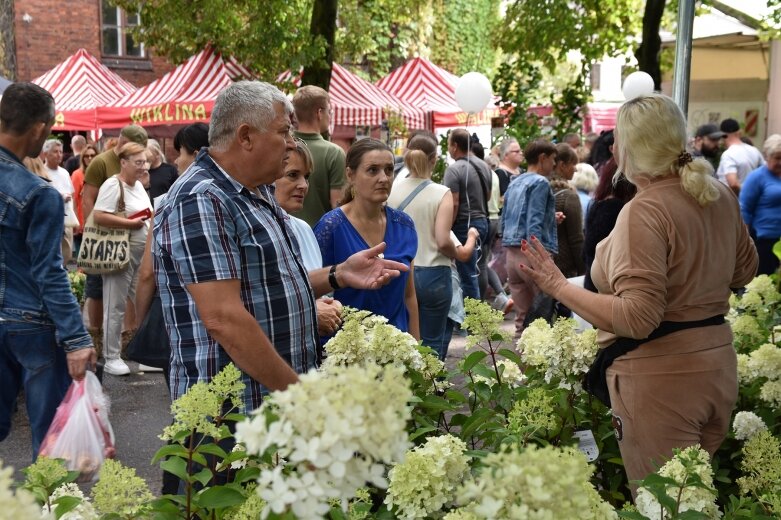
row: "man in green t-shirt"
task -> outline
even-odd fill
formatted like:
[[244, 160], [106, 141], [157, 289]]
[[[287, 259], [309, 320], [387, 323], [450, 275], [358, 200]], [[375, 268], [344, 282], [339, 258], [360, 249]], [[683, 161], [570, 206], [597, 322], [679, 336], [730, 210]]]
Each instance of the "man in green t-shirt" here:
[[313, 227], [323, 215], [334, 208], [342, 195], [342, 190], [345, 183], [345, 154], [341, 147], [324, 139], [321, 134], [327, 132], [330, 123], [331, 111], [328, 93], [322, 88], [310, 85], [299, 88], [292, 100], [299, 128], [295, 133], [296, 137], [304, 141], [313, 157], [314, 167], [309, 179], [309, 191], [305, 198], [303, 208], [294, 215], [304, 220]]
[[[121, 167], [118, 153], [125, 144], [133, 141], [146, 147], [148, 135], [145, 129], [137, 125], [128, 125], [121, 129], [116, 146], [101, 153], [93, 159], [86, 170], [82, 194], [82, 207], [85, 220], [91, 213], [98, 195], [99, 189], [106, 180], [119, 172]], [[103, 322], [102, 289], [102, 277], [98, 275], [87, 275], [85, 289], [86, 305], [91, 334], [96, 341], [100, 341], [100, 331]], [[127, 322], [135, 317], [128, 314]]]

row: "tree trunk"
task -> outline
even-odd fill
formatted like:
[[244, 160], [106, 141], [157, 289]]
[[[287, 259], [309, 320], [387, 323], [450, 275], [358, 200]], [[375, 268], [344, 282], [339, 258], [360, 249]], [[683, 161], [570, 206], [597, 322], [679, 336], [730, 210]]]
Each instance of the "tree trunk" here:
[[337, 9], [338, 0], [315, 0], [313, 6], [310, 30], [311, 39], [322, 38], [325, 44], [325, 53], [323, 57], [315, 61], [310, 65], [304, 68], [302, 81], [302, 85], [316, 85], [328, 91], [330, 83], [334, 53], [336, 27]]
[[643, 17], [642, 32], [642, 42], [635, 54], [640, 70], [648, 73], [653, 78], [655, 91], [661, 90], [661, 72], [660, 61], [661, 39], [659, 35], [660, 26], [665, 7], [666, 0], [647, 0]]

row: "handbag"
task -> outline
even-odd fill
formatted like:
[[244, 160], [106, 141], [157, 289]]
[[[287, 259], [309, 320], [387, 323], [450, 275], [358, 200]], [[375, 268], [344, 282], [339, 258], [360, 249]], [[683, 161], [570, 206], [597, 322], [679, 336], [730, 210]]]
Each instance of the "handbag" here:
[[162, 312], [162, 303], [159, 295], [155, 294], [148, 311], [132, 339], [128, 345], [125, 353], [128, 359], [143, 364], [164, 369], [168, 367], [171, 350]]
[[[128, 266], [130, 259], [130, 248], [129, 243], [130, 229], [100, 226], [94, 223], [94, 210], [87, 218], [83, 229], [82, 240], [77, 261], [78, 267], [87, 274], [107, 274], [123, 270]], [[126, 217], [125, 211], [124, 190], [122, 181], [118, 178], [120, 193], [116, 208], [116, 216]]]

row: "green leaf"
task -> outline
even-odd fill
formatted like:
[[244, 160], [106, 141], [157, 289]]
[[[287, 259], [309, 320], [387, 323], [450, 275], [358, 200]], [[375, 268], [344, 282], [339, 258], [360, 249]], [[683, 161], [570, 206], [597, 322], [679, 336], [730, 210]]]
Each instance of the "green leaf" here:
[[439, 396], [433, 395], [426, 395], [420, 403], [420, 406], [429, 409], [437, 411], [443, 411], [452, 410], [453, 406], [450, 402], [443, 398]]
[[515, 352], [508, 349], [500, 349], [498, 352], [499, 354], [507, 359], [512, 361], [521, 367], [523, 363], [520, 356]]
[[233, 481], [234, 483], [241, 484], [251, 480], [255, 480], [259, 477], [260, 473], [260, 468], [253, 466], [248, 466], [237, 471]]
[[419, 428], [409, 435], [409, 441], [413, 441], [419, 437], [424, 435], [433, 431], [437, 431], [437, 427], [427, 426]]
[[160, 465], [163, 470], [173, 474], [186, 482], [190, 482], [192, 481], [187, 471], [187, 463], [184, 459], [177, 457], [171, 457], [161, 463]]
[[220, 447], [216, 444], [212, 443], [207, 443], [209, 444], [204, 444], [195, 449], [197, 453], [204, 453], [214, 455], [221, 459], [225, 459], [227, 457], [227, 453]]
[[150, 464], [156, 464], [160, 459], [171, 456], [178, 456], [186, 459], [188, 455], [188, 451], [182, 445], [174, 443], [175, 444], [168, 444], [160, 448], [155, 454]]
[[487, 356], [487, 353], [481, 350], [473, 352], [468, 356], [464, 359], [462, 371], [467, 372], [469, 371]]
[[54, 510], [56, 518], [60, 518], [67, 513], [73, 510], [77, 507], [82, 503], [82, 499], [77, 497], [69, 496], [62, 496], [51, 502], [56, 505]]
[[212, 486], [199, 493], [199, 503], [202, 507], [210, 509], [220, 509], [242, 504], [246, 499], [245, 495], [239, 491], [231, 487], [223, 486]]
[[772, 250], [772, 251], [781, 261], [781, 240], [780, 240], [774, 244]]
[[200, 471], [196, 473], [192, 476], [193, 480], [197, 481], [205, 486], [212, 480], [213, 474], [209, 468], [205, 468]]

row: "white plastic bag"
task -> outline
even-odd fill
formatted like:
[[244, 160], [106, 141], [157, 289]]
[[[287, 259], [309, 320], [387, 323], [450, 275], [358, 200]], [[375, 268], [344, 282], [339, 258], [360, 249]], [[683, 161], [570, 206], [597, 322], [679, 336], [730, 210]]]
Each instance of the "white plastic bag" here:
[[56, 412], [51, 425], [42, 443], [39, 454], [54, 458], [64, 459], [69, 470], [77, 471], [81, 474], [78, 481], [85, 482], [95, 480], [103, 461], [107, 458], [113, 458], [115, 453], [113, 431], [108, 419], [109, 403], [95, 374], [89, 370], [81, 381], [73, 381], [65, 397]]

